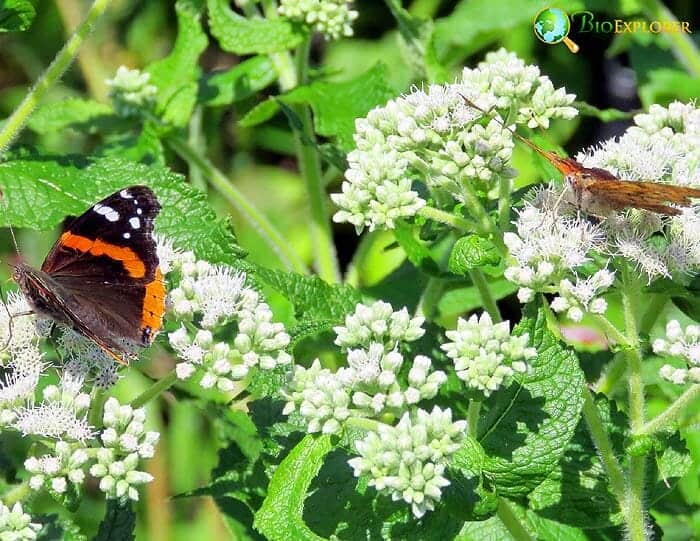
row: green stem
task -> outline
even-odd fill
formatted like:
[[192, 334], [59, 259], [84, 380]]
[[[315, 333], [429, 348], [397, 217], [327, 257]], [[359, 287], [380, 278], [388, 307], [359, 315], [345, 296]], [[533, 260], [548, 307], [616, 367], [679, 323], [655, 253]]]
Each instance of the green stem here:
[[8, 507], [12, 507], [14, 504], [23, 500], [30, 494], [31, 490], [27, 482], [24, 482], [20, 484], [12, 487], [2, 498], [2, 503]]
[[[622, 296], [625, 331], [628, 341], [628, 345], [625, 351], [628, 367], [628, 388], [630, 427], [633, 434], [639, 433], [644, 424], [645, 404], [644, 387], [642, 377], [642, 361], [640, 349], [634, 299], [638, 289], [638, 280], [634, 279], [627, 264], [623, 261], [622, 272]], [[628, 533], [630, 541], [641, 541], [646, 539], [646, 525], [644, 505], [645, 463], [646, 456], [630, 456], [629, 481], [625, 510]]]
[[661, 314], [668, 301], [668, 297], [661, 295], [651, 295], [650, 301], [646, 310], [642, 316], [639, 326], [639, 333], [643, 335], [648, 335]]
[[173, 369], [164, 377], [154, 382], [151, 386], [130, 402], [131, 408], [138, 408], [143, 406], [169, 388], [177, 382], [177, 375], [175, 369]]
[[263, 213], [258, 210], [234, 184], [203, 155], [198, 152], [183, 140], [176, 137], [171, 137], [166, 140], [169, 147], [190, 164], [196, 166], [209, 181], [212, 186], [230, 203], [239, 211], [242, 216], [258, 233], [279, 257], [285, 267], [298, 273], [306, 273], [307, 271], [302, 261], [292, 248], [290, 244], [268, 219]]
[[[190, 148], [194, 149], [198, 154], [202, 155], [206, 146], [206, 141], [202, 132], [202, 123], [203, 109], [200, 105], [194, 108], [188, 126], [188, 130], [187, 141]], [[207, 183], [200, 168], [193, 161], [188, 161], [189, 171], [188, 177], [192, 185], [198, 188], [205, 193], [207, 192]]]
[[408, 10], [410, 14], [418, 18], [425, 19], [431, 19], [435, 17], [441, 5], [441, 0], [414, 0], [409, 6]]
[[465, 198], [466, 207], [476, 219], [478, 226], [478, 231], [482, 234], [487, 234], [491, 235], [491, 239], [494, 244], [502, 255], [508, 254], [508, 250], [503, 242], [503, 232], [496, 225], [486, 211], [470, 183], [466, 182], [461, 184]]
[[468, 427], [468, 434], [476, 439], [478, 432], [478, 426], [479, 416], [482, 404], [482, 402], [478, 400], [471, 399], [469, 402], [467, 415]]
[[65, 44], [17, 108], [6, 121], [0, 130], [0, 157], [4, 154], [7, 148], [23, 127], [34, 109], [42, 99], [49, 88], [55, 84], [74, 60], [81, 46], [92, 30], [97, 21], [109, 4], [111, 0], [95, 0], [85, 18]]
[[350, 417], [345, 422], [346, 426], [357, 428], [366, 431], [376, 431], [378, 427], [381, 423], [377, 420], [360, 417]]
[[517, 541], [535, 541], [533, 537], [532, 537], [521, 522], [514, 513], [508, 501], [500, 497], [497, 511], [497, 515], [513, 538]]
[[[671, 49], [676, 57], [684, 66], [689, 73], [695, 77], [700, 77], [700, 51], [692, 38], [691, 33], [681, 32], [667, 32], [663, 34], [671, 47]], [[640, 4], [647, 17], [651, 21], [656, 21], [678, 23], [678, 20], [672, 12], [659, 0], [640, 0]]]
[[612, 340], [619, 345], [624, 346], [629, 346], [628, 338], [604, 316], [600, 315], [597, 315], [593, 318], [602, 326], [608, 340]]
[[501, 322], [502, 318], [500, 311], [492, 294], [485, 276], [481, 270], [477, 269], [473, 269], [469, 271], [469, 275], [481, 298], [483, 307], [490, 316], [494, 323]]
[[428, 206], [424, 206], [418, 211], [418, 215], [445, 224], [463, 232], [472, 232], [477, 230], [478, 228], [476, 223], [468, 219]]
[[430, 319], [434, 312], [436, 306], [444, 289], [444, 280], [436, 277], [430, 277], [422, 294], [415, 312], [415, 316], [421, 316]]
[[610, 363], [605, 367], [605, 371], [594, 385], [593, 388], [596, 393], [601, 393], [607, 396], [611, 396], [616, 386], [626, 373], [627, 367], [626, 357], [620, 352], [618, 352]]
[[619, 463], [616, 458], [613, 447], [590, 391], [584, 385], [583, 394], [584, 401], [583, 408], [583, 416], [588, 427], [591, 438], [602, 460], [603, 465], [610, 481], [611, 488], [621, 507], [624, 509], [626, 499], [625, 480], [624, 473]]
[[360, 274], [366, 259], [379, 236], [379, 231], [373, 231], [361, 236], [357, 247], [350, 263], [348, 266], [345, 277], [345, 282], [354, 287], [360, 287]]
[[90, 406], [90, 410], [88, 422], [93, 427], [102, 426], [103, 413], [104, 405], [107, 399], [107, 393], [95, 387]]
[[512, 179], [507, 177], [501, 177], [499, 181], [498, 221], [500, 230], [504, 232], [508, 230], [510, 223], [511, 203]]
[[688, 405], [700, 396], [700, 384], [694, 384], [689, 388], [663, 412], [642, 426], [640, 430], [634, 435], [651, 435], [657, 432], [662, 431], [677, 421], [680, 416], [685, 412]]

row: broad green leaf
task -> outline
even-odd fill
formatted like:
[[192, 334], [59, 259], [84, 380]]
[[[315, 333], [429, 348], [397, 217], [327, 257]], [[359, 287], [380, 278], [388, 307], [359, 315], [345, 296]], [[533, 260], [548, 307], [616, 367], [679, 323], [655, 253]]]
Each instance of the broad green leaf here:
[[79, 527], [69, 519], [64, 517], [60, 517], [54, 513], [53, 515], [33, 516], [31, 521], [41, 524], [42, 528], [38, 533], [36, 540], [39, 541], [87, 541], [87, 537], [81, 533]]
[[0, 0], [0, 33], [16, 31], [24, 31], [30, 27], [36, 14], [34, 6], [27, 0]]
[[246, 60], [227, 70], [208, 74], [199, 81], [198, 101], [206, 105], [213, 106], [225, 105], [248, 98], [273, 83], [278, 76], [271, 60], [265, 56], [257, 56]]
[[235, 237], [227, 222], [218, 219], [206, 201], [204, 194], [186, 184], [181, 176], [161, 167], [139, 164], [115, 158], [106, 158], [93, 160], [43, 157], [12, 160], [0, 164], [0, 187], [6, 196], [7, 212], [0, 216], [0, 221], [14, 226], [45, 230], [55, 227], [68, 215], [79, 215], [98, 200], [121, 188], [136, 184], [146, 184], [154, 190], [163, 208], [155, 223], [157, 232], [172, 239], [177, 247], [193, 251], [200, 257], [215, 263], [237, 264], [244, 253], [236, 243]]
[[688, 74], [680, 69], [676, 69], [663, 67], [656, 69], [650, 70], [647, 74], [646, 80], [639, 86], [639, 95], [645, 108], [653, 104], [667, 104], [672, 101], [677, 100], [685, 102], [696, 99], [700, 94], [700, 80], [696, 77]]
[[330, 82], [318, 81], [307, 86], [299, 87], [279, 98], [286, 103], [306, 103], [313, 109], [315, 129], [318, 134], [329, 137], [336, 137], [340, 145], [346, 150], [353, 148], [353, 136], [356, 119], [365, 116], [371, 109], [384, 104], [390, 99], [396, 96], [396, 91], [387, 84], [388, 73], [386, 66], [379, 63], [355, 79], [343, 82]]
[[501, 258], [495, 246], [487, 239], [478, 235], [469, 235], [459, 239], [455, 244], [449, 257], [448, 268], [452, 273], [460, 275], [466, 275], [470, 271], [485, 266], [496, 265], [500, 262]]
[[594, 117], [604, 122], [610, 122], [618, 120], [631, 120], [636, 113], [636, 111], [623, 111], [618, 109], [612, 108], [601, 109], [585, 102], [576, 100], [573, 105], [578, 110], [580, 115]]
[[441, 270], [438, 265], [428, 247], [415, 237], [413, 227], [404, 222], [397, 222], [394, 230], [394, 234], [396, 239], [411, 263], [419, 269], [429, 275], [439, 277], [443, 277], [449, 274]]
[[200, 69], [198, 65], [199, 57], [208, 45], [208, 39], [201, 25], [201, 13], [203, 9], [203, 0], [178, 0], [175, 5], [178, 23], [178, 33], [173, 49], [168, 56], [151, 64], [147, 69], [151, 76], [151, 81], [158, 89], [156, 111], [164, 121], [175, 126], [184, 126], [188, 121], [197, 98]]
[[253, 127], [263, 123], [272, 118], [279, 110], [279, 103], [274, 99], [270, 98], [257, 104], [257, 105], [247, 112], [239, 122], [239, 125], [243, 127]]
[[650, 482], [651, 488], [649, 496], [649, 501], [653, 504], [671, 492], [679, 480], [687, 474], [694, 463], [684, 441], [680, 437], [677, 432], [661, 440], [661, 451], [652, 457], [655, 466], [650, 475]]
[[[482, 301], [477, 288], [472, 285], [459, 285], [459, 284], [446, 290], [443, 294], [438, 304], [438, 310], [440, 314], [441, 323], [447, 327], [454, 327], [454, 322], [456, 318], [482, 306]], [[493, 295], [495, 300], [499, 300], [512, 294], [519, 289], [517, 285], [503, 278], [497, 279], [489, 279], [489, 286]]]
[[291, 338], [290, 349], [293, 350], [296, 345], [306, 339], [317, 335], [324, 332], [328, 332], [332, 330], [333, 326], [337, 325], [338, 321], [334, 319], [315, 319], [313, 320], [303, 320], [290, 329], [288, 331]]
[[310, 486], [323, 464], [325, 457], [331, 449], [330, 436], [315, 437], [308, 434], [302, 441], [298, 443], [279, 465], [271, 478], [267, 495], [261, 507], [255, 514], [254, 527], [269, 540], [274, 541], [318, 541], [323, 539], [310, 530], [303, 520], [304, 503]]
[[284, 19], [277, 19], [273, 20], [260, 18], [250, 19], [242, 16], [231, 10], [227, 0], [208, 0], [207, 5], [210, 30], [223, 50], [240, 55], [255, 54], [264, 54], [285, 51], [297, 46], [303, 37], [303, 33], [300, 27]]
[[89, 131], [95, 131], [101, 121], [114, 120], [114, 111], [110, 106], [89, 99], [71, 98], [62, 101], [49, 103], [37, 109], [30, 118], [28, 122], [28, 127], [37, 133], [44, 134], [63, 130], [67, 128], [82, 129]]
[[527, 494], [548, 477], [557, 466], [578, 424], [583, 401], [582, 393], [585, 387], [585, 380], [574, 352], [563, 347], [547, 326], [544, 309], [531, 307], [513, 332], [517, 335], [529, 333], [529, 344], [536, 348], [537, 356], [529, 361], [530, 371], [517, 382], [512, 383], [509, 388], [500, 390], [487, 401], [488, 413], [482, 420], [480, 442], [487, 456], [483, 468], [484, 474], [500, 495], [519, 496]]
[[260, 280], [281, 293], [294, 305], [296, 317], [301, 320], [327, 320], [342, 321], [346, 314], [354, 311], [356, 304], [362, 301], [359, 291], [347, 285], [331, 285], [316, 276], [307, 276], [276, 270], [259, 268], [256, 275]]
[[121, 504], [118, 500], [110, 499], [107, 502], [107, 509], [96, 536], [93, 539], [93, 541], [132, 541], [134, 538], [134, 532], [136, 516], [133, 510], [131, 501]]

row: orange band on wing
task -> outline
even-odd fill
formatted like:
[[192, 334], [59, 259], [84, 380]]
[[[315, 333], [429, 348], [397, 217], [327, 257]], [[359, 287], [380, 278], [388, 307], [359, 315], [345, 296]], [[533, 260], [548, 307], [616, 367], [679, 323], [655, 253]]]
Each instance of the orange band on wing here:
[[147, 272], [144, 263], [132, 249], [104, 242], [98, 239], [94, 240], [67, 232], [60, 237], [60, 245], [69, 248], [96, 256], [100, 256], [104, 255], [110, 258], [121, 262], [131, 278], [143, 278]]
[[162, 320], [165, 309], [165, 289], [163, 281], [163, 276], [159, 268], [156, 271], [154, 280], [150, 282], [146, 285], [142, 311], [141, 328], [145, 330], [149, 329], [149, 334], [151, 341], [162, 324]]

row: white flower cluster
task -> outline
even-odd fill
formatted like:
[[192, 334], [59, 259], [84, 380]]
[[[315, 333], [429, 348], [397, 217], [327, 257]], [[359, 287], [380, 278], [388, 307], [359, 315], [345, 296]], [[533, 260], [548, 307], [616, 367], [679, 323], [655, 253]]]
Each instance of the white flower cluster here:
[[113, 79], [108, 79], [105, 81], [110, 90], [109, 94], [112, 99], [115, 111], [121, 116], [127, 117], [137, 115], [141, 112], [149, 110], [155, 104], [157, 93], [157, 89], [154, 85], [149, 84], [150, 78], [150, 73], [142, 72], [136, 68], [132, 70], [124, 66], [119, 66]]
[[97, 463], [91, 466], [89, 474], [100, 479], [99, 488], [111, 498], [138, 500], [139, 496], [135, 487], [153, 481], [153, 476], [146, 472], [139, 471], [137, 467], [140, 459], [154, 457], [155, 446], [159, 438], [159, 433], [145, 430], [145, 412], [143, 408], [134, 409], [128, 405], [122, 405], [114, 398], [109, 398], [105, 404], [103, 420], [104, 429], [100, 437], [104, 446], [96, 451]]
[[559, 295], [554, 298], [551, 303], [552, 310], [559, 313], [565, 313], [567, 318], [575, 322], [580, 322], [586, 312], [594, 314], [604, 314], [607, 309], [607, 301], [599, 295], [604, 291], [611, 287], [614, 281], [615, 274], [607, 269], [600, 269], [588, 278], [581, 279], [577, 276], [573, 284], [568, 278], [561, 280], [558, 289]]
[[528, 368], [526, 361], [536, 355], [536, 349], [527, 346], [529, 337], [527, 333], [517, 336], [511, 336], [509, 321], [494, 324], [490, 316], [484, 312], [480, 317], [473, 315], [467, 321], [459, 317], [456, 330], [447, 331], [446, 335], [451, 341], [440, 346], [453, 361], [457, 375], [468, 387], [481, 391], [487, 397], [502, 386], [509, 385], [513, 374], [527, 372]]
[[[39, 376], [46, 367], [39, 345], [41, 338], [46, 335], [44, 325], [38, 321], [24, 295], [18, 292], [10, 292], [6, 304], [7, 310], [0, 308], [0, 346], [4, 347], [0, 355], [4, 365], [11, 367], [18, 376]], [[8, 312], [13, 317], [8, 316]]]
[[48, 438], [83, 442], [93, 436], [93, 430], [87, 420], [87, 413], [91, 402], [90, 397], [87, 393], [81, 392], [83, 381], [72, 377], [68, 373], [64, 373], [59, 385], [49, 385], [43, 389], [43, 401], [37, 405], [30, 403], [26, 406], [16, 410], [16, 418], [10, 426], [25, 435], [33, 435]]
[[31, 457], [25, 460], [24, 466], [31, 475], [29, 482], [30, 489], [39, 490], [43, 487], [47, 488], [50, 492], [60, 495], [66, 493], [69, 487], [69, 483], [77, 487], [82, 485], [85, 479], [84, 465], [90, 459], [87, 450], [79, 445], [61, 441], [55, 444], [55, 454], [45, 455], [39, 458]]
[[550, 80], [535, 66], [529, 66], [512, 53], [501, 50], [487, 55], [486, 60], [473, 70], [465, 69], [461, 80], [453, 84], [433, 85], [390, 101], [384, 106], [373, 109], [366, 118], [356, 119], [355, 148], [348, 156], [349, 167], [346, 171], [341, 193], [330, 195], [340, 209], [334, 216], [335, 221], [352, 223], [359, 233], [364, 228], [394, 228], [396, 220], [414, 216], [426, 202], [412, 187], [413, 182], [420, 180], [441, 200], [463, 202], [474, 192], [490, 192], [489, 197], [496, 197], [492, 189], [497, 178], [511, 178], [516, 173], [509, 166], [514, 145], [511, 132], [495, 119], [484, 124], [483, 113], [467, 105], [463, 97], [468, 97], [482, 109], [496, 108], [498, 113], [504, 112], [506, 125], [512, 122], [526, 123], [531, 126], [548, 126], [550, 118], [571, 118], [578, 112], [570, 105], [575, 97], [562, 88], [555, 90]]
[[677, 320], [672, 320], [667, 323], [665, 337], [654, 341], [652, 347], [655, 354], [663, 354], [679, 358], [686, 362], [688, 368], [676, 368], [667, 364], [660, 369], [660, 376], [676, 384], [683, 384], [687, 382], [700, 383], [700, 326], [691, 324], [683, 330]]
[[[87, 338], [70, 328], [61, 326], [59, 330], [59, 335], [57, 341], [65, 363], [64, 370], [76, 378], [80, 378], [95, 385], [99, 388], [105, 390], [113, 386], [119, 380], [118, 366], [113, 357], [93, 341]], [[125, 351], [127, 346], [125, 343]]]
[[[182, 360], [176, 367], [178, 378], [187, 379], [199, 370], [201, 374], [200, 385], [205, 388], [215, 387], [223, 391], [233, 390], [234, 382], [245, 378], [253, 367], [272, 369], [278, 365], [291, 363], [291, 356], [283, 350], [289, 345], [290, 338], [283, 325], [272, 321], [273, 315], [268, 305], [262, 301], [259, 293], [245, 284], [245, 274], [234, 271], [229, 267], [213, 265], [203, 260], [197, 260], [192, 252], [178, 253], [165, 245], [163, 249], [168, 270], [180, 272], [179, 284], [170, 292], [169, 298], [172, 312], [177, 318], [188, 322], [188, 326], [183, 326], [168, 335], [171, 346]], [[216, 329], [231, 321], [237, 322], [237, 332], [233, 341], [220, 341], [215, 338]], [[195, 326], [194, 332], [187, 331]]]
[[[674, 102], [666, 108], [656, 105], [652, 106], [647, 114], [635, 115], [635, 124], [619, 139], [606, 141], [598, 147], [578, 155], [577, 159], [587, 166], [604, 168], [624, 180], [637, 180], [700, 188], [700, 109], [693, 104]], [[696, 272], [700, 267], [700, 206], [693, 205], [675, 216], [663, 216], [642, 210], [632, 209], [611, 213], [600, 224], [605, 236], [605, 252], [630, 260], [649, 281], [661, 276], [670, 277], [674, 273]]]
[[16, 502], [11, 510], [0, 501], [0, 541], [32, 541], [36, 539], [40, 530], [42, 529], [42, 525], [38, 523], [32, 523], [30, 514], [24, 513], [21, 503]]
[[389, 412], [398, 417], [408, 407], [421, 401], [435, 397], [439, 388], [446, 380], [445, 372], [432, 370], [432, 361], [424, 355], [417, 355], [413, 360], [405, 383], [397, 377], [405, 361], [398, 349], [399, 344], [416, 340], [424, 334], [422, 327], [423, 318], [411, 318], [405, 308], [395, 312], [388, 303], [379, 301], [369, 306], [358, 304], [354, 313], [346, 317], [345, 326], [336, 327], [336, 344], [340, 345], [346, 353], [348, 366], [334, 371], [321, 367], [320, 361], [315, 360], [309, 369], [296, 365], [289, 382], [283, 393], [287, 401], [284, 411], [287, 415], [297, 410], [307, 423], [309, 432], [337, 433], [341, 431], [344, 422], [350, 417], [378, 418]]
[[450, 484], [445, 475], [445, 464], [458, 449], [466, 433], [466, 421], [452, 421], [451, 409], [440, 410], [436, 405], [430, 413], [418, 408], [414, 415], [404, 414], [396, 426], [379, 423], [375, 431], [370, 431], [364, 439], [355, 443], [360, 456], [348, 460], [355, 476], [370, 475], [369, 484], [379, 491], [390, 495], [394, 501], [402, 500], [411, 505], [414, 516], [420, 518], [440, 500], [442, 488]]
[[293, 20], [305, 23], [314, 30], [322, 34], [329, 40], [336, 40], [342, 37], [348, 37], [353, 35], [352, 24], [358, 16], [358, 12], [351, 9], [351, 3], [346, 0], [281, 0], [278, 10], [279, 14]]

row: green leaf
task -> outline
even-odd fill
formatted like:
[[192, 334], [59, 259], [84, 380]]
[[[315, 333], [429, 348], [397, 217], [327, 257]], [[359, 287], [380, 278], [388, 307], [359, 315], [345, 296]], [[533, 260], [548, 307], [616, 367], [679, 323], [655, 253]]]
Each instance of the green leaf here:
[[407, 257], [412, 264], [427, 274], [438, 277], [443, 277], [450, 274], [441, 271], [437, 262], [436, 262], [427, 246], [417, 239], [414, 234], [414, 228], [408, 224], [402, 221], [397, 223], [393, 231], [396, 239], [406, 254]]
[[37, 516], [32, 516], [32, 522], [36, 522], [42, 525], [42, 529], [38, 533], [36, 540], [39, 541], [87, 541], [87, 537], [81, 533], [79, 527], [69, 519], [55, 514], [49, 515]]
[[696, 99], [700, 94], [700, 81], [697, 77], [689, 75], [680, 69], [663, 67], [651, 70], [646, 75], [646, 79], [639, 87], [639, 95], [645, 108], [653, 104], [667, 104], [672, 101], [677, 100], [685, 102]]
[[36, 14], [34, 6], [27, 0], [0, 0], [0, 33], [15, 31], [23, 31], [29, 28]]
[[146, 184], [154, 190], [163, 208], [155, 223], [157, 232], [172, 239], [178, 248], [194, 251], [199, 257], [215, 263], [237, 265], [244, 254], [227, 222], [218, 219], [207, 202], [204, 194], [185, 183], [183, 177], [161, 167], [135, 163], [116, 158], [76, 159], [43, 157], [12, 160], [0, 164], [0, 186], [6, 197], [8, 211], [0, 216], [0, 223], [9, 223], [15, 226], [46, 230], [57, 226], [66, 215], [79, 215], [98, 200], [121, 188], [136, 184]]
[[257, 56], [246, 60], [227, 70], [209, 74], [199, 81], [198, 101], [206, 105], [213, 106], [227, 105], [248, 98], [273, 83], [278, 76], [271, 60], [265, 56]]
[[114, 111], [110, 106], [89, 99], [71, 98], [62, 101], [49, 103], [37, 109], [30, 118], [28, 122], [28, 127], [37, 133], [44, 134], [63, 130], [67, 128], [82, 129], [93, 132], [102, 120], [114, 120]]
[[264, 536], [272, 541], [301, 541], [306, 540], [319, 541], [323, 539], [310, 530], [303, 520], [303, 511], [308, 489], [323, 464], [325, 457], [331, 449], [330, 436], [315, 437], [308, 434], [302, 441], [298, 443], [279, 465], [271, 478], [267, 495], [261, 507], [255, 514], [254, 527]]
[[289, 348], [293, 350], [297, 344], [308, 338], [315, 336], [322, 333], [331, 331], [334, 326], [338, 324], [338, 320], [332, 319], [316, 319], [312, 320], [303, 320], [288, 330], [291, 340]]
[[332, 82], [318, 81], [306, 86], [299, 87], [278, 98], [289, 104], [294, 103], [308, 104], [313, 109], [315, 129], [318, 134], [329, 137], [337, 137], [338, 143], [347, 151], [354, 146], [353, 139], [355, 120], [366, 115], [371, 109], [384, 104], [390, 99], [396, 96], [396, 91], [387, 84], [388, 74], [387, 66], [379, 63], [355, 79], [343, 82]]
[[132, 507], [131, 501], [121, 504], [118, 500], [110, 499], [107, 502], [107, 509], [96, 536], [93, 539], [93, 541], [132, 541], [134, 538], [134, 532], [136, 517]]
[[477, 268], [492, 265], [498, 265], [501, 259], [500, 255], [494, 245], [487, 239], [478, 235], [468, 235], [457, 240], [453, 248], [449, 258], [448, 267], [452, 273], [460, 275], [466, 275], [470, 271]]
[[284, 19], [277, 19], [273, 20], [260, 18], [248, 19], [232, 11], [227, 0], [207, 0], [207, 6], [211, 33], [217, 40], [222, 49], [239, 55], [258, 54], [265, 54], [284, 51], [294, 48], [301, 42], [303, 35], [300, 27]]
[[671, 492], [680, 479], [684, 477], [690, 470], [693, 465], [693, 461], [684, 441], [680, 437], [678, 433], [673, 433], [664, 438], [660, 446], [661, 452], [652, 458], [655, 465], [650, 476], [650, 482], [651, 488], [649, 495], [649, 500], [651, 504], [656, 502]]
[[493, 395], [486, 403], [488, 414], [482, 426], [480, 442], [487, 456], [483, 467], [484, 475], [494, 486], [499, 495], [520, 496], [527, 494], [548, 477], [556, 467], [574, 433], [580, 418], [585, 380], [574, 352], [563, 347], [548, 328], [544, 309], [531, 307], [523, 319], [513, 331], [515, 335], [529, 333], [529, 343], [537, 349], [537, 356], [529, 361], [530, 371], [517, 382]]
[[[446, 290], [443, 294], [438, 304], [438, 308], [441, 318], [446, 318], [450, 321], [441, 321], [441, 323], [448, 327], [454, 327], [449, 322], [464, 314], [482, 306], [482, 300], [477, 288], [472, 285], [457, 285]], [[518, 289], [517, 285], [503, 278], [488, 280], [490, 289], [495, 300], [500, 300], [514, 293]]]
[[148, 165], [155, 164], [165, 167], [165, 159], [163, 146], [159, 136], [159, 130], [152, 122], [146, 122], [142, 127], [138, 135], [128, 135], [107, 141], [106, 143], [95, 149], [95, 154], [107, 157], [115, 157], [135, 162], [141, 162]]
[[178, 0], [175, 5], [178, 23], [178, 33], [173, 49], [168, 56], [151, 64], [147, 69], [151, 76], [151, 81], [158, 89], [156, 111], [164, 121], [175, 126], [185, 126], [189, 120], [197, 98], [200, 69], [198, 63], [200, 55], [206, 48], [208, 44], [207, 36], [202, 28], [200, 19], [204, 0]]
[[274, 99], [270, 98], [257, 104], [257, 105], [247, 112], [245, 116], [239, 121], [239, 125], [247, 128], [256, 126], [265, 122], [273, 117], [279, 110], [279, 103]]
[[295, 309], [295, 316], [300, 320], [325, 320], [342, 321], [346, 314], [354, 311], [356, 304], [362, 301], [359, 291], [348, 285], [330, 285], [317, 276], [307, 276], [276, 270], [259, 268], [256, 275], [261, 281], [278, 291], [292, 303]]

